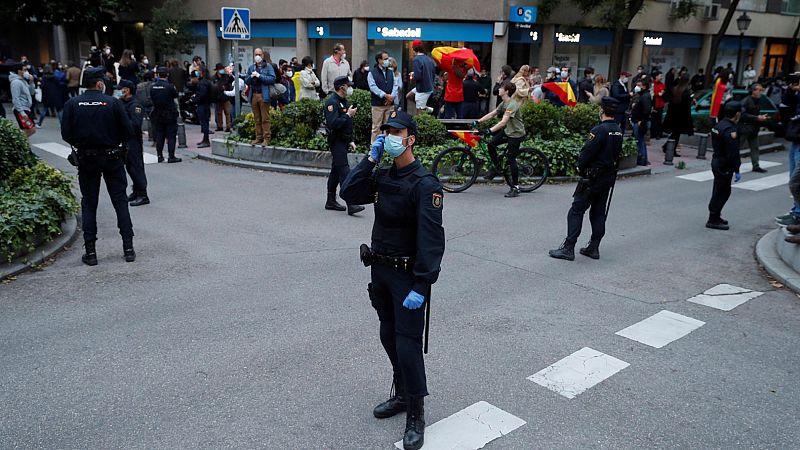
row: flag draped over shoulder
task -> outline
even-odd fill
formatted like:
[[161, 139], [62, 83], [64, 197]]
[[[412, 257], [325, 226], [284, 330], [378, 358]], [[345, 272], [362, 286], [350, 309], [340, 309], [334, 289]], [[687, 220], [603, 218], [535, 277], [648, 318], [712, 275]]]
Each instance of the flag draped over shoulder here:
[[547, 89], [557, 95], [562, 102], [566, 105], [570, 107], [574, 107], [577, 103], [575, 94], [569, 82], [549, 82], [543, 84], [542, 87]]
[[453, 70], [453, 62], [457, 60], [466, 63], [468, 67], [474, 68], [476, 72], [480, 72], [480, 61], [471, 49], [467, 48], [441, 47], [436, 47], [431, 51], [431, 56], [436, 62], [440, 69], [447, 71]]
[[727, 84], [723, 84], [719, 77], [715, 82], [712, 92], [711, 105], [710, 118], [717, 118], [719, 114], [727, 86]]

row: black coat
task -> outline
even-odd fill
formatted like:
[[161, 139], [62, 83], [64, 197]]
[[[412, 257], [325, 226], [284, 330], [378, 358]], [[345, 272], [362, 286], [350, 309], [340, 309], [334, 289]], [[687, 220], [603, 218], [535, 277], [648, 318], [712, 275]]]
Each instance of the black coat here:
[[674, 94], [667, 107], [666, 117], [663, 124], [663, 129], [675, 133], [684, 134], [692, 136], [694, 131], [691, 113], [692, 101], [689, 89], [685, 89], [680, 96], [676, 98]]
[[66, 85], [62, 83], [52, 74], [47, 74], [43, 77], [41, 86], [42, 92], [42, 102], [45, 107], [60, 110], [63, 108], [65, 103], [68, 98]]
[[650, 116], [652, 109], [652, 98], [648, 89], [639, 94], [637, 101], [634, 104], [632, 108], [631, 119], [633, 123], [645, 122], [649, 121]]
[[617, 108], [617, 114], [621, 114], [626, 112], [629, 106], [630, 102], [630, 94], [626, 86], [618, 80], [612, 83], [611, 82], [610, 96], [619, 101]]
[[742, 135], [757, 135], [761, 125], [761, 123], [758, 119], [760, 112], [759, 100], [751, 96], [748, 96], [742, 100], [742, 112], [741, 119], [739, 123], [739, 130]]

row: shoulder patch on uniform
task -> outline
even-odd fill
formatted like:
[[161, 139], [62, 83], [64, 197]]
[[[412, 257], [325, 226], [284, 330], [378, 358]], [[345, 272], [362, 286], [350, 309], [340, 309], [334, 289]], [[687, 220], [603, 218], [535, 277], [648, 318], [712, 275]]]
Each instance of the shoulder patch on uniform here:
[[134, 108], [134, 112], [138, 114], [141, 114], [143, 110], [142, 110], [141, 106], [137, 106]]
[[397, 116], [397, 112], [395, 111], [394, 111], [390, 114], [390, 118], [395, 118]]
[[734, 139], [738, 138], [737, 137], [737, 132], [733, 131], [735, 132], [731, 132], [731, 137]]
[[594, 140], [596, 136], [594, 133], [590, 132], [589, 135], [589, 140]]
[[328, 111], [331, 112], [332, 112], [334, 108], [333, 105], [328, 105], [327, 108]]
[[433, 207], [438, 209], [442, 208], [443, 199], [443, 195], [440, 193], [433, 193], [432, 196], [432, 203]]

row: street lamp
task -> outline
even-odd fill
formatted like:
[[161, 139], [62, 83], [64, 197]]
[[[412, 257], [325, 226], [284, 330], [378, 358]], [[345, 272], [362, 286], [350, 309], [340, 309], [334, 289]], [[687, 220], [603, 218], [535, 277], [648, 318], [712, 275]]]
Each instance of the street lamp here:
[[737, 55], [736, 74], [736, 78], [739, 82], [741, 79], [740, 65], [742, 57], [742, 50], [744, 33], [746, 32], [749, 27], [752, 20], [745, 11], [741, 16], [736, 19], [738, 30], [739, 28], [740, 34], [739, 43]]

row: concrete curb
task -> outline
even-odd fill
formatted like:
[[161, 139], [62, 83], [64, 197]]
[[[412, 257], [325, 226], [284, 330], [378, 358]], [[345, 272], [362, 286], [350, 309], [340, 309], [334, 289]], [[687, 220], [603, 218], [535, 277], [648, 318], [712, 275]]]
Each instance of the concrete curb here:
[[755, 255], [757, 260], [769, 274], [778, 280], [796, 293], [800, 293], [800, 274], [784, 262], [777, 250], [778, 239], [783, 239], [784, 235], [781, 227], [768, 233], [759, 239], [755, 248]]
[[[322, 169], [307, 167], [283, 165], [279, 164], [258, 162], [225, 157], [216, 155], [196, 154], [197, 159], [230, 166], [250, 169], [292, 174], [318, 176], [328, 177], [330, 169]], [[618, 178], [627, 178], [631, 177], [651, 175], [651, 169], [648, 167], [641, 167], [637, 166], [629, 169], [620, 170], [618, 174]], [[581, 177], [570, 177], [563, 176], [549, 178], [547, 182], [558, 183], [577, 182]], [[480, 177], [475, 183], [485, 184], [491, 184]], [[505, 182], [500, 177], [500, 181], [494, 183], [504, 184]]]
[[29, 254], [20, 257], [9, 263], [0, 265], [0, 280], [15, 276], [41, 264], [61, 251], [67, 246], [74, 242], [78, 235], [77, 218], [72, 214], [61, 224], [61, 234], [54, 239], [42, 245]]

